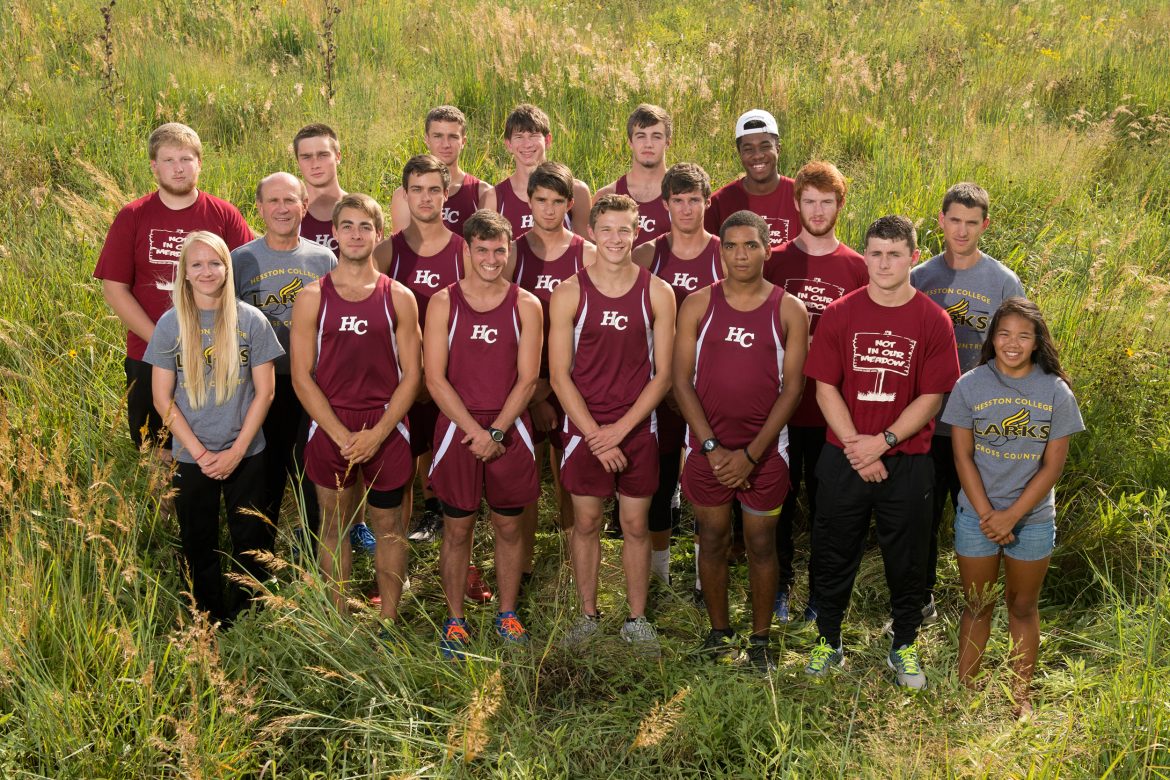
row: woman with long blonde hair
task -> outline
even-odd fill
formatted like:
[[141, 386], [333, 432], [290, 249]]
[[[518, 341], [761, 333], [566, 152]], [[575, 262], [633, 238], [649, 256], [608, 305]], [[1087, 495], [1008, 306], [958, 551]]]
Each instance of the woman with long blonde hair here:
[[196, 230], [185, 238], [177, 265], [172, 308], [159, 319], [143, 359], [152, 365], [153, 403], [173, 436], [175, 507], [195, 605], [215, 619], [229, 624], [239, 610], [247, 606], [248, 598], [239, 585], [232, 584], [226, 593], [218, 543], [221, 498], [226, 505], [233, 556], [250, 576], [262, 581], [270, 576], [266, 567], [252, 555], [254, 551], [271, 552], [273, 536], [258, 510], [264, 506], [263, 454], [264, 442], [261, 425], [272, 401], [275, 381], [273, 360], [284, 353], [272, 328], [260, 311], [236, 299], [229, 249], [221, 237], [209, 232]]

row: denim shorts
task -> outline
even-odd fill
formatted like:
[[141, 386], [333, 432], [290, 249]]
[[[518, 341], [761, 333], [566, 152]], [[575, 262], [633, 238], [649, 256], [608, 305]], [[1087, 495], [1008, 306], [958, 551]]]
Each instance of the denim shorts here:
[[1015, 540], [1008, 545], [999, 545], [988, 539], [980, 529], [979, 518], [963, 508], [959, 508], [955, 515], [954, 530], [955, 534], [954, 545], [956, 554], [965, 557], [988, 557], [997, 555], [1001, 550], [1006, 556], [1016, 560], [1027, 561], [1041, 560], [1050, 556], [1054, 550], [1055, 540], [1055, 526], [1054, 521], [1025, 525], [1021, 524], [1014, 527]]

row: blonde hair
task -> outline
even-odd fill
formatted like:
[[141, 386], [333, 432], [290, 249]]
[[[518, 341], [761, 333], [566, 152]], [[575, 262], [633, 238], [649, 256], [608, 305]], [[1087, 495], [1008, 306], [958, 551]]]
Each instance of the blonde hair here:
[[[237, 334], [238, 326], [238, 314], [230, 252], [222, 237], [207, 231], [196, 231], [189, 234], [183, 242], [176, 272], [176, 282], [173, 293], [173, 303], [179, 326], [179, 337], [175, 348], [184, 368], [187, 397], [192, 410], [205, 407], [209, 399], [209, 389], [203, 367], [206, 361], [212, 368], [211, 387], [215, 388], [215, 405], [220, 406], [233, 397], [238, 387], [241, 359]], [[201, 243], [211, 248], [225, 265], [226, 277], [218, 302], [212, 327], [211, 347], [204, 351], [200, 327], [200, 310], [196, 303], [193, 290], [187, 278], [188, 253], [195, 243]]]
[[202, 145], [198, 134], [190, 126], [175, 122], [163, 124], [154, 130], [148, 139], [148, 151], [150, 160], [156, 160], [160, 148], [165, 145], [191, 149], [200, 160], [202, 156]]

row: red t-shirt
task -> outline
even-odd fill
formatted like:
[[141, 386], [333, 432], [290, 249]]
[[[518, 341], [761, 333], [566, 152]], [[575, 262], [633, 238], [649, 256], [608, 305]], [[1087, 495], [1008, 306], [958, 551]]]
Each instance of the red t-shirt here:
[[[846, 294], [868, 284], [868, 271], [862, 256], [844, 244], [839, 244], [836, 250], [826, 255], [811, 257], [791, 241], [773, 251], [764, 271], [765, 278], [784, 289], [805, 304], [810, 318], [810, 344], [826, 306]], [[790, 421], [791, 426], [821, 427], [827, 425], [815, 398], [815, 387], [810, 383]]]
[[[93, 275], [97, 278], [128, 284], [134, 298], [153, 322], [157, 322], [163, 313], [172, 307], [172, 293], [181, 246], [186, 234], [203, 229], [218, 234], [231, 250], [254, 239], [253, 233], [238, 210], [228, 202], [200, 191], [194, 204], [174, 211], [164, 204], [156, 191], [130, 203], [120, 210], [110, 227]], [[147, 344], [131, 331], [127, 333], [127, 355], [141, 361]]]
[[[872, 301], [866, 288], [857, 289], [829, 305], [823, 313], [805, 365], [805, 377], [839, 388], [858, 433], [872, 435], [887, 429], [913, 400], [921, 395], [949, 392], [960, 375], [954, 331], [949, 315], [918, 290], [910, 301], [898, 307], [884, 307]], [[933, 417], [921, 430], [897, 444], [888, 454], [928, 454], [935, 423]], [[827, 433], [827, 442], [843, 449], [842, 443], [830, 427]]]
[[719, 229], [726, 218], [739, 210], [749, 210], [763, 217], [768, 223], [771, 233], [771, 244], [773, 248], [793, 239], [801, 232], [801, 225], [795, 200], [793, 179], [781, 176], [778, 186], [769, 194], [760, 196], [752, 195], [745, 190], [743, 177], [726, 185], [712, 195], [711, 203], [705, 214], [705, 228], [712, 234], [719, 235]]

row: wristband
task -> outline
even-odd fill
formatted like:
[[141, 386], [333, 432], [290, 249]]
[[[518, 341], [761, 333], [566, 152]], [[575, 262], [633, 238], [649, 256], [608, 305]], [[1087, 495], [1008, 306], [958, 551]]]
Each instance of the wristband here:
[[205, 448], [203, 453], [194, 459], [197, 464], [199, 460], [208, 453], [208, 450]]
[[742, 450], [745, 456], [750, 463], [754, 466], [759, 465], [759, 461], [752, 457], [746, 446]]

